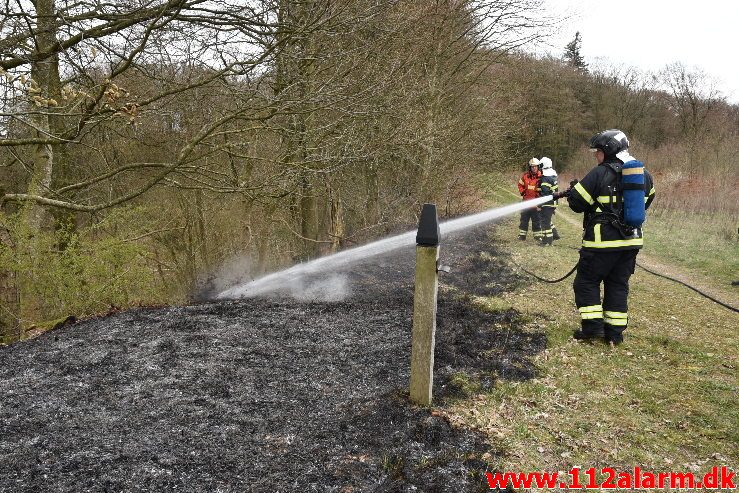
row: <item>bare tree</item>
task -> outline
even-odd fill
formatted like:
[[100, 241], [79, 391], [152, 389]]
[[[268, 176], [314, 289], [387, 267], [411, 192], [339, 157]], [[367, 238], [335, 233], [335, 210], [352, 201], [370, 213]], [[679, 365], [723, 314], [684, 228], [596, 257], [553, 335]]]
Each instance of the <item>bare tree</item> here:
[[[75, 238], [65, 224], [95, 224], [122, 207], [140, 206], [145, 231], [130, 233], [130, 239], [148, 248], [147, 262], [167, 287], [190, 285], [200, 274], [249, 245], [259, 272], [275, 263], [338, 249], [411, 219], [420, 201], [444, 200], [450, 213], [471, 169], [490, 165], [508, 131], [500, 109], [499, 93], [490, 83], [491, 68], [508, 53], [536, 37], [535, 0], [458, 1], [413, 3], [311, 0], [143, 0], [111, 3], [43, 0], [4, 4], [6, 23], [0, 25], [0, 63], [4, 93], [0, 115], [0, 173], [9, 178], [0, 199], [5, 213], [20, 212], [28, 241], [51, 225], [63, 232], [53, 248], [62, 249]], [[40, 250], [27, 241], [22, 242], [29, 255]], [[45, 211], [64, 211], [51, 220]]]
[[704, 142], [710, 130], [709, 120], [718, 107], [725, 101], [717, 87], [715, 80], [700, 70], [689, 71], [685, 66], [679, 63], [674, 63], [664, 68], [660, 75], [672, 96], [671, 105], [680, 122], [682, 136], [687, 142], [689, 150], [688, 157], [692, 168], [697, 158], [697, 154], [700, 144]]

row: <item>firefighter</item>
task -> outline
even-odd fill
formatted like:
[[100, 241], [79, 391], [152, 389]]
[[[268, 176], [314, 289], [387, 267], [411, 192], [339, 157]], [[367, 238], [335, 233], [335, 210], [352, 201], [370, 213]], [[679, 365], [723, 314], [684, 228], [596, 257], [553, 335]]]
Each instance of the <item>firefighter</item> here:
[[[523, 201], [534, 199], [540, 195], [539, 182], [541, 175], [539, 168], [540, 161], [536, 158], [532, 158], [528, 164], [528, 170], [521, 178], [518, 183], [518, 189]], [[527, 235], [529, 221], [531, 221], [533, 235], [535, 239], [539, 239], [541, 235], [540, 230], [538, 208], [530, 208], [522, 211], [521, 214], [519, 230], [519, 240], [525, 240]]]
[[[545, 203], [541, 206], [539, 215], [541, 234], [542, 232], [542, 246], [551, 246], [553, 242], [555, 229], [552, 223], [552, 217], [557, 206], [557, 200]], [[543, 157], [540, 161], [542, 170], [542, 175], [540, 179], [540, 196], [547, 196], [552, 195], [558, 191], [557, 174], [553, 167], [551, 158]]]
[[[635, 270], [636, 257], [644, 242], [641, 227], [630, 227], [623, 222], [624, 200], [622, 172], [624, 162], [635, 162], [628, 152], [629, 143], [625, 133], [615, 129], [602, 132], [592, 137], [590, 147], [598, 163], [581, 181], [572, 180], [567, 202], [574, 212], [584, 213], [582, 246], [576, 276], [573, 284], [576, 305], [581, 317], [581, 329], [574, 332], [573, 337], [579, 340], [602, 339], [611, 344], [620, 344], [623, 340], [623, 333], [628, 324], [627, 298], [629, 289], [629, 279]], [[644, 209], [649, 207], [655, 196], [652, 176], [644, 169], [643, 193], [638, 200], [645, 202]], [[603, 282], [603, 300], [601, 304], [600, 287]]]

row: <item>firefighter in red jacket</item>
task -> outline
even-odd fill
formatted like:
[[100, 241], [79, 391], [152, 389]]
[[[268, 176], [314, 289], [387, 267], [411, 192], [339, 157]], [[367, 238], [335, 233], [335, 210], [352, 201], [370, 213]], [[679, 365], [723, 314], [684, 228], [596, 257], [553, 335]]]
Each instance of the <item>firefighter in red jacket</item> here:
[[[529, 169], [521, 178], [518, 183], [518, 189], [523, 201], [533, 199], [539, 197], [540, 191], [540, 186], [539, 186], [541, 175], [539, 168], [540, 161], [536, 158], [532, 158], [528, 163]], [[532, 231], [535, 239], [539, 240], [541, 237], [539, 211], [535, 208], [530, 208], [521, 212], [521, 216], [519, 230], [519, 240], [525, 240], [527, 235], [529, 220], [532, 224]]]

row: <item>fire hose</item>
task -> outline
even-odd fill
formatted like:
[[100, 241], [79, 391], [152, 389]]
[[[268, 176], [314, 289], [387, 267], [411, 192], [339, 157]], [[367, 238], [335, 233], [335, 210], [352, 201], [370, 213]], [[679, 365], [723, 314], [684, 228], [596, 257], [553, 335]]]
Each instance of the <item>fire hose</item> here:
[[[636, 265], [647, 272], [656, 276], [670, 280], [680, 284], [694, 291], [704, 297], [734, 312], [739, 313], [739, 309], [721, 301], [682, 281], [653, 271], [645, 267], [637, 262]], [[511, 259], [512, 263], [518, 268], [527, 274], [542, 282], [555, 284], [563, 281], [572, 275], [576, 271], [579, 264], [579, 260], [568, 273], [561, 277], [556, 279], [549, 279], [543, 278], [526, 269]]]
[[[704, 297], [734, 312], [739, 313], [739, 309], [721, 301], [686, 283], [677, 279], [658, 273], [647, 268], [637, 262], [636, 265], [647, 272], [656, 276], [670, 280], [680, 284], [694, 291]], [[527, 274], [542, 282], [549, 283], [557, 283], [563, 281], [573, 274], [577, 269], [579, 262], [577, 262], [569, 272], [562, 277], [555, 279], [549, 279], [543, 278], [524, 268], [514, 261], [511, 261], [513, 264]]]
[[510, 260], [514, 265], [526, 273], [538, 280], [542, 282], [548, 283], [552, 283], [552, 284], [560, 282], [566, 279], [574, 273], [577, 269], [579, 262], [576, 263], [573, 267], [567, 274], [560, 278], [553, 280], [548, 279], [540, 277], [537, 275], [529, 271], [515, 262], [516, 261]]
[[686, 283], [677, 279], [655, 272], [641, 265], [637, 261], [636, 265], [647, 272], [656, 276], [664, 278], [678, 283], [694, 291], [704, 297], [734, 312], [739, 313], [739, 309], [723, 302], [709, 295]]
[[[636, 262], [637, 266], [649, 273], [662, 278], [667, 279], [680, 284], [690, 289], [704, 297], [734, 312], [739, 313], [739, 309], [721, 301], [682, 281], [660, 273], [651, 270]], [[566, 279], [574, 273], [577, 269], [579, 262], [577, 262], [569, 272], [563, 276], [557, 279], [549, 279], [543, 278], [531, 272], [519, 265], [514, 261], [511, 262], [523, 271], [541, 282], [550, 283], [557, 283]], [[570, 189], [552, 195], [554, 200], [569, 196]], [[580, 250], [572, 247], [573, 249]]]

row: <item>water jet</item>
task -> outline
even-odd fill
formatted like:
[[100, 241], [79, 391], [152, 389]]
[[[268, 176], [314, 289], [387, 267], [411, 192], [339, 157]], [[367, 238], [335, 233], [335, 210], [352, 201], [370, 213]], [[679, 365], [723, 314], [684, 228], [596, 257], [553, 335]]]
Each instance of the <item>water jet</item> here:
[[[272, 273], [244, 284], [235, 286], [223, 291], [217, 295], [215, 299], [229, 299], [253, 297], [289, 288], [299, 283], [304, 276], [327, 272], [334, 272], [339, 269], [360, 261], [392, 251], [396, 249], [413, 245], [417, 232], [411, 231], [372, 242], [362, 246], [356, 247], [310, 261], [298, 264], [286, 269]], [[551, 196], [539, 198], [515, 203], [443, 222], [439, 226], [440, 234], [445, 235], [494, 220], [530, 208], [534, 207], [551, 200]]]

